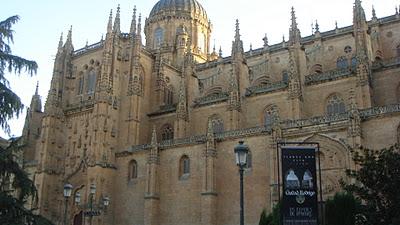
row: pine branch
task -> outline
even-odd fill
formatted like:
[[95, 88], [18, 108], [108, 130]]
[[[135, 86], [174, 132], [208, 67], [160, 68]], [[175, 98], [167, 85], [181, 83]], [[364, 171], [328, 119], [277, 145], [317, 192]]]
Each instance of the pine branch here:
[[24, 105], [22, 103], [20, 98], [5, 85], [1, 83], [0, 84], [0, 126], [5, 132], [9, 134], [10, 132], [10, 128], [7, 121], [15, 116], [18, 118], [20, 114], [23, 110], [24, 109]]

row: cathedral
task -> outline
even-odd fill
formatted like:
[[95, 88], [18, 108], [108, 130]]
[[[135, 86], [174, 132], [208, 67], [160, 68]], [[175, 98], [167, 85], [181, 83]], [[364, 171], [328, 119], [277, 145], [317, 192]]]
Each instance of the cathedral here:
[[[322, 151], [317, 156], [321, 161], [323, 199], [328, 198], [340, 190], [339, 178], [346, 180], [345, 170], [356, 168], [352, 158], [353, 150], [361, 146], [373, 149], [380, 149], [399, 142], [400, 118], [400, 12], [378, 19], [374, 10], [371, 19], [367, 19], [360, 0], [354, 0], [352, 25], [322, 32], [317, 25], [312, 35], [303, 37], [299, 30], [294, 9], [292, 9], [288, 40], [271, 45], [265, 36], [263, 47], [244, 51], [239, 21], [233, 26], [231, 55], [226, 57], [209, 46], [213, 25], [205, 10], [197, 0], [158, 0], [145, 21], [134, 11], [129, 32], [122, 32], [120, 26], [120, 7], [114, 14], [110, 13], [105, 36], [102, 41], [74, 50], [71, 29], [64, 41], [62, 35], [58, 46], [50, 88], [43, 113], [41, 99], [37, 91], [33, 97], [27, 115], [22, 137], [24, 145], [24, 167], [37, 185], [39, 200], [31, 204], [37, 211], [57, 224], [126, 225], [229, 225], [239, 223], [239, 175], [233, 148], [242, 139], [249, 147], [249, 159], [244, 172], [245, 212], [245, 224], [257, 225], [263, 208], [269, 212], [278, 201], [277, 142], [318, 142]], [[72, 184], [72, 197], [63, 198], [64, 184]]]

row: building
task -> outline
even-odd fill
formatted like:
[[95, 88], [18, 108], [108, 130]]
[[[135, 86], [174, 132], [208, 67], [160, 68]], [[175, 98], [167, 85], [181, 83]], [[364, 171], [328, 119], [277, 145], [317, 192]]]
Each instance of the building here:
[[[134, 13], [129, 34], [120, 31], [120, 9], [109, 18], [105, 40], [74, 51], [71, 29], [64, 44], [61, 36], [57, 52], [51, 85], [43, 114], [38, 107], [41, 99], [36, 94], [23, 132], [27, 146], [25, 160], [39, 190], [38, 212], [60, 224], [64, 214], [63, 184], [70, 183], [74, 186], [73, 194], [68, 204], [68, 221], [74, 225], [83, 224], [83, 214], [86, 224], [151, 225], [202, 224], [227, 225], [239, 222], [239, 188], [238, 169], [234, 162], [233, 148], [239, 140], [245, 140], [250, 147], [250, 162], [245, 171], [245, 224], [258, 224], [260, 214], [264, 207], [269, 210], [278, 199], [277, 188], [276, 144], [280, 141], [319, 142], [321, 147], [323, 193], [325, 198], [340, 190], [338, 179], [344, 176], [344, 170], [354, 167], [351, 150], [361, 145], [373, 149], [379, 149], [398, 142], [400, 115], [400, 13], [377, 19], [375, 11], [371, 20], [367, 20], [360, 0], [355, 0], [353, 25], [320, 33], [317, 25], [313, 36], [302, 37], [297, 26], [295, 13], [292, 8], [289, 40], [271, 46], [265, 36], [263, 48], [244, 52], [238, 21], [233, 39], [231, 56], [225, 57], [210, 48], [211, 23], [204, 8], [195, 0], [168, 1], [159, 0], [144, 23]], [[111, 200], [107, 209], [101, 203], [106, 197]], [[79, 205], [73, 201], [78, 192], [81, 197]], [[142, 24], [147, 37], [142, 45]], [[90, 195], [90, 188], [96, 185], [96, 192]], [[88, 213], [90, 201], [93, 206], [92, 214]]]

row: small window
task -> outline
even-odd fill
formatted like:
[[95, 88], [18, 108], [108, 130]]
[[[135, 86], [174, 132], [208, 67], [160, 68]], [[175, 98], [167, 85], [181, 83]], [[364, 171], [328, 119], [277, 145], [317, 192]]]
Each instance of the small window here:
[[352, 47], [350, 46], [345, 46], [344, 51], [347, 55], [348, 54], [352, 52]]
[[165, 124], [162, 130], [161, 139], [163, 141], [168, 140], [172, 140], [174, 137], [174, 133], [173, 129], [171, 125], [167, 124], [166, 126]]
[[83, 93], [84, 82], [84, 78], [82, 77], [80, 77], [78, 83], [78, 95], [82, 95]]
[[186, 155], [185, 155], [181, 157], [179, 167], [180, 178], [182, 179], [182, 178], [184, 179], [188, 177], [190, 173], [190, 160], [188, 156]]
[[286, 83], [288, 83], [289, 79], [289, 76], [287, 71], [286, 70], [282, 72], [282, 81]]
[[137, 164], [136, 160], [132, 160], [131, 162], [130, 160], [129, 167], [129, 180], [133, 180], [137, 178], [138, 174], [137, 175], [138, 170], [137, 172], [138, 167], [137, 169]]
[[87, 89], [87, 93], [89, 94], [94, 93], [95, 89], [96, 81], [96, 74], [94, 70], [91, 70], [88, 75]]
[[344, 101], [338, 95], [334, 95], [330, 97], [327, 102], [327, 106], [326, 111], [327, 109], [327, 114], [330, 115], [341, 114], [346, 112], [345, 105]]

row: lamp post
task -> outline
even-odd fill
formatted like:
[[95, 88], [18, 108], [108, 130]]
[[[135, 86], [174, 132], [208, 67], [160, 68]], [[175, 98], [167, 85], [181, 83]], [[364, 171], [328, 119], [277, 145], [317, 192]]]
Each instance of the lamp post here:
[[68, 204], [68, 200], [71, 195], [73, 187], [71, 184], [68, 183], [64, 185], [64, 189], [63, 194], [65, 199], [65, 203], [64, 218], [64, 225], [67, 225], [67, 212]]
[[249, 148], [245, 143], [244, 145], [244, 141], [239, 141], [239, 144], [234, 147], [234, 151], [236, 158], [236, 163], [239, 168], [240, 180], [240, 225], [244, 225], [244, 204], [243, 181], [243, 177], [244, 167], [247, 163], [247, 159]]
[[95, 184], [91, 184], [90, 187], [90, 204], [89, 202], [90, 206], [90, 225], [92, 225], [92, 221], [93, 215], [92, 216], [93, 210], [93, 199], [96, 192], [96, 186]]

